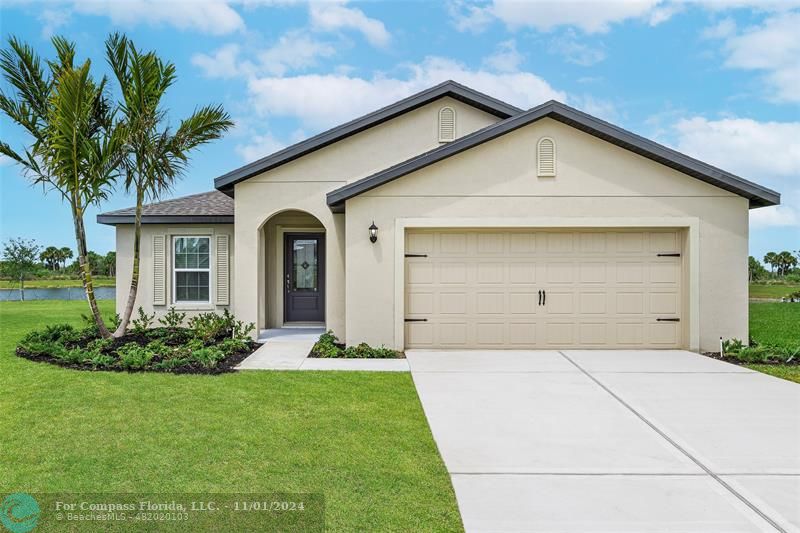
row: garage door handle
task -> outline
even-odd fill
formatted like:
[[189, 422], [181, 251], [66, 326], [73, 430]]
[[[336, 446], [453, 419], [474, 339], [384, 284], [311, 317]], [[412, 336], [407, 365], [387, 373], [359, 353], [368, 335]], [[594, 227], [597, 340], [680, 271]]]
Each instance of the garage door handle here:
[[680, 322], [680, 318], [657, 318], [656, 320], [660, 322]]
[[404, 319], [404, 322], [427, 322], [427, 319], [425, 318], [408, 318]]
[[679, 253], [659, 253], [658, 252], [657, 257], [681, 257], [681, 254]]
[[543, 290], [542, 293], [542, 305], [546, 305], [546, 290]]
[[541, 306], [542, 304], [542, 290], [539, 290], [538, 293], [538, 305]]

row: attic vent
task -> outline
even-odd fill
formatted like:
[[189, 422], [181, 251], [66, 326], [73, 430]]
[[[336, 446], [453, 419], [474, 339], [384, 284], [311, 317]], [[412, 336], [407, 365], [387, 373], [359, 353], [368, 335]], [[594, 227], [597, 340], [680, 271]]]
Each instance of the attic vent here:
[[456, 136], [455, 113], [454, 109], [450, 107], [443, 107], [439, 112], [439, 142], [449, 142], [455, 140]]
[[556, 175], [556, 151], [555, 142], [552, 138], [544, 137], [538, 141], [537, 148], [537, 161], [538, 165], [537, 176], [552, 177]]

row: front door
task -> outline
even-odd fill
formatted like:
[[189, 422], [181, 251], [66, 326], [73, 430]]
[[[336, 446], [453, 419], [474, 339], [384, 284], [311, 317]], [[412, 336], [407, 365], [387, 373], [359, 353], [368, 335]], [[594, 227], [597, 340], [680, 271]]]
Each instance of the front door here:
[[325, 322], [324, 281], [324, 234], [298, 233], [286, 233], [284, 247], [284, 322]]

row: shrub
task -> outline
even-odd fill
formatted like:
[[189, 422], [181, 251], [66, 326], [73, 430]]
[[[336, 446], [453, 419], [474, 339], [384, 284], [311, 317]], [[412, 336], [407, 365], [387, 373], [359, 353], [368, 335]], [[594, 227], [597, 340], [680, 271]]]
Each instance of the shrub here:
[[51, 356], [57, 359], [62, 359], [63, 355], [67, 350], [62, 344], [54, 341], [34, 339], [24, 339], [20, 342], [19, 347], [30, 355], [37, 356]]
[[343, 348], [337, 337], [329, 330], [321, 335], [319, 339], [312, 348], [312, 352], [316, 357], [325, 358], [335, 358], [342, 357]]
[[352, 346], [346, 348], [344, 351], [344, 358], [396, 358], [397, 354], [395, 351], [383, 346], [375, 348], [365, 343], [361, 343], [354, 347]]
[[117, 349], [119, 357], [119, 364], [121, 368], [132, 370], [137, 370], [145, 368], [153, 359], [154, 353], [146, 347], [143, 347], [134, 342], [130, 342]]
[[76, 347], [70, 350], [65, 350], [59, 353], [58, 358], [64, 362], [68, 364], [81, 364], [91, 356], [81, 348]]
[[215, 368], [219, 362], [225, 358], [225, 354], [218, 348], [214, 347], [203, 347], [192, 352], [191, 356], [191, 360], [206, 368]]
[[116, 360], [112, 355], [107, 354], [99, 352], [90, 352], [84, 362], [91, 365], [94, 368], [108, 368], [113, 366]]
[[745, 346], [742, 340], [735, 338], [723, 341], [722, 346], [725, 354], [735, 354], [740, 352]]
[[137, 310], [138, 317], [132, 321], [132, 332], [138, 334], [145, 334], [151, 327], [153, 323], [155, 318], [155, 314], [151, 315], [147, 315], [141, 306]]
[[761, 363], [765, 364], [784, 363], [789, 363], [797, 359], [800, 355], [800, 346], [787, 346], [760, 344], [753, 340], [750, 341], [750, 346], [745, 346], [741, 340], [737, 339], [723, 340], [723, 348], [726, 357], [730, 357], [744, 363]]
[[183, 323], [186, 316], [185, 312], [181, 313], [177, 312], [174, 307], [170, 307], [169, 311], [158, 320], [161, 325], [168, 328], [173, 329], [180, 327]]
[[180, 367], [185, 365], [189, 362], [187, 358], [181, 357], [175, 357], [171, 356], [161, 360], [153, 365], [153, 369], [166, 370], [173, 370]]
[[172, 349], [168, 347], [165, 343], [159, 340], [155, 340], [148, 343], [146, 347], [149, 350], [155, 355], [165, 357], [172, 353]]
[[235, 321], [233, 317], [226, 308], [222, 315], [213, 312], [200, 314], [194, 317], [189, 320], [189, 326], [193, 331], [195, 337], [206, 343], [226, 335], [232, 330]]
[[232, 330], [231, 334], [232, 338], [242, 340], [249, 340], [251, 335], [255, 330], [255, 324], [251, 322], [245, 325], [243, 321], [233, 321], [232, 326]]
[[234, 354], [234, 353], [247, 350], [250, 346], [250, 341], [238, 338], [227, 338], [215, 346], [219, 349], [227, 356]]

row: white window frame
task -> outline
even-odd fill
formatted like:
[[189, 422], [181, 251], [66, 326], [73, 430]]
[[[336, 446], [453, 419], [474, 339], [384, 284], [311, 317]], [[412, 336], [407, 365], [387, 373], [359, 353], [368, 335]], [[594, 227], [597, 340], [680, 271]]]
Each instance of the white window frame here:
[[[172, 303], [178, 306], [202, 304], [209, 304], [213, 301], [212, 292], [212, 259], [213, 255], [212, 250], [212, 239], [210, 235], [190, 235], [173, 235], [171, 242], [172, 297]], [[178, 239], [192, 239], [190, 238], [203, 239], [207, 239], [208, 242], [209, 258], [208, 268], [177, 268], [175, 258], [176, 243]], [[177, 300], [177, 272], [208, 272], [208, 300], [185, 300], [181, 301]]]

